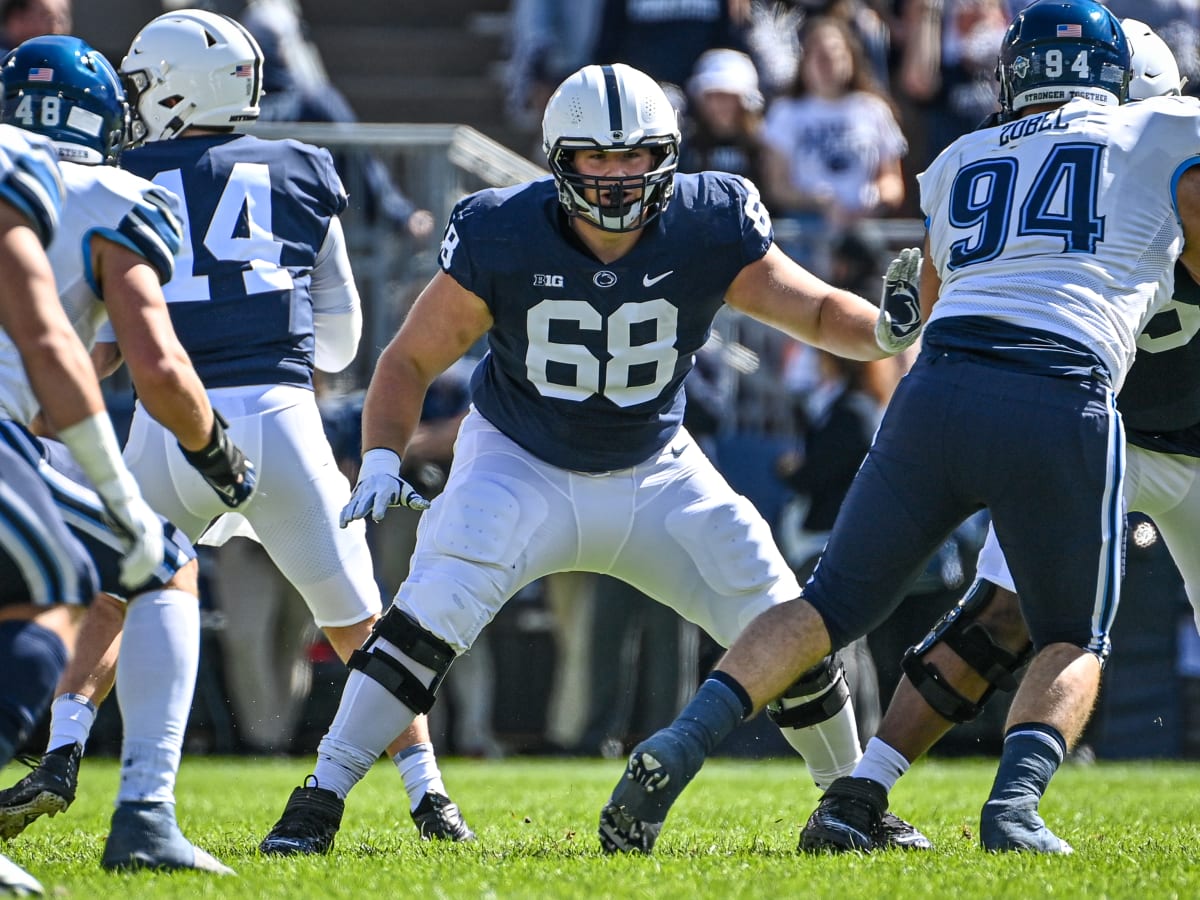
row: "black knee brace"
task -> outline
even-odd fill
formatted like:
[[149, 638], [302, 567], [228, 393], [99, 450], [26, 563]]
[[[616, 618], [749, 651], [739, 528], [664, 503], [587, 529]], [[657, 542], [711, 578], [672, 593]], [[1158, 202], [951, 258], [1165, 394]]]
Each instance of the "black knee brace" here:
[[[805, 673], [775, 701], [767, 706], [767, 714], [778, 727], [799, 729], [820, 723], [831, 718], [841, 710], [850, 699], [850, 692], [842, 662], [836, 654], [832, 654], [812, 669]], [[786, 700], [811, 696], [811, 700], [788, 707], [784, 705]]]
[[[964, 598], [934, 625], [924, 639], [905, 653], [902, 662], [903, 671], [915, 688], [937, 713], [951, 722], [960, 723], [968, 722], [977, 717], [996, 690], [1013, 691], [1017, 685], [1016, 675], [1032, 654], [1032, 643], [1027, 644], [1017, 655], [996, 644], [986, 627], [976, 620], [993, 599], [997, 585], [985, 580], [977, 580]], [[968, 700], [930, 663], [923, 658], [939, 643], [944, 643], [990, 684], [978, 701]]]
[[[369, 637], [360, 649], [354, 651], [347, 664], [351, 670], [357, 670], [376, 681], [407, 706], [418, 713], [427, 713], [433, 707], [437, 691], [456, 655], [452, 647], [419, 626], [416, 621], [393, 605], [375, 624]], [[413, 661], [436, 672], [429, 688], [399, 660], [373, 646], [379, 638], [383, 638], [399, 649]]]

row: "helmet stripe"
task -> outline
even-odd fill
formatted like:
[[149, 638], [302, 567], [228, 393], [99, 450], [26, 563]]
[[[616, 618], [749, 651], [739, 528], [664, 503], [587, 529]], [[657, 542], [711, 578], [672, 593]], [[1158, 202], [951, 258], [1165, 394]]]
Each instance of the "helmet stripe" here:
[[621, 103], [618, 79], [614, 69], [610, 64], [602, 67], [605, 81], [609, 118], [610, 132], [623, 132], [621, 116]]

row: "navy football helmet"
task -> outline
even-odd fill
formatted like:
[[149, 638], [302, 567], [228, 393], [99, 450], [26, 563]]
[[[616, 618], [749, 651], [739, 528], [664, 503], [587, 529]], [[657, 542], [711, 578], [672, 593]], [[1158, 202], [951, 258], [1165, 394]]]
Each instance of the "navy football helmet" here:
[[27, 40], [7, 54], [0, 71], [3, 82], [3, 122], [44, 135], [53, 142], [62, 160], [87, 164], [114, 164], [129, 134], [130, 113], [122, 83], [113, 66], [96, 50], [79, 38], [65, 35], [44, 35]]
[[1017, 14], [1007, 30], [1002, 43], [997, 66], [1002, 111], [1006, 118], [1031, 105], [1063, 103], [1078, 96], [1103, 105], [1117, 105], [1126, 102], [1130, 63], [1129, 43], [1117, 18], [1103, 6], [1091, 0], [1038, 0]]

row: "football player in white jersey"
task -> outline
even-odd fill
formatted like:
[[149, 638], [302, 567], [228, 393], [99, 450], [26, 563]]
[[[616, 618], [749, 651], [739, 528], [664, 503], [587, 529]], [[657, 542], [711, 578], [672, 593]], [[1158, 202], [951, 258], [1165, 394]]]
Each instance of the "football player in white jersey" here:
[[[928, 557], [957, 523], [987, 507], [1018, 587], [1035, 654], [1012, 705], [996, 780], [981, 815], [980, 840], [987, 851], [1070, 852], [1070, 846], [1047, 827], [1037, 808], [1053, 774], [1089, 719], [1109, 645], [1109, 628], [1118, 604], [1124, 529], [1122, 490], [1125, 444], [1115, 399], [1131, 364], [1142, 325], [1168, 300], [1176, 260], [1200, 272], [1200, 109], [1193, 101], [1163, 96], [1124, 105], [1130, 65], [1128, 41], [1114, 16], [1092, 0], [1038, 0], [1014, 17], [1002, 45], [998, 66], [1003, 121], [955, 140], [919, 179], [928, 228], [920, 291], [926, 322], [921, 353], [890, 402], [871, 449], [841, 509], [832, 537], [800, 601], [771, 608], [749, 626], [717, 668], [751, 697], [755, 709], [772, 699], [818, 658], [875, 628], [896, 607]], [[698, 770], [709, 746], [739, 723], [734, 715], [714, 729], [680, 719], [633, 749], [628, 775], [615, 793], [633, 808], [658, 814]], [[887, 792], [869, 779], [843, 778], [827, 792], [862, 810], [863, 850], [877, 843]], [[647, 754], [656, 761], [655, 772], [641, 773]], [[706, 683], [694, 702], [710, 699]]]
[[[893, 267], [897, 319], [860, 296], [834, 288], [798, 266], [774, 245], [771, 222], [754, 184], [728, 173], [676, 174], [680, 135], [675, 112], [661, 87], [643, 72], [621, 64], [585, 67], [564, 80], [544, 111], [544, 147], [553, 175], [506, 189], [481, 191], [459, 202], [444, 234], [438, 271], [377, 363], [364, 405], [362, 471], [341, 523], [349, 528], [400, 503], [423, 512], [409, 576], [353, 665], [335, 721], [321, 743], [312, 780], [293, 791], [281, 818], [259, 846], [270, 854], [327, 852], [339, 827], [346, 796], [398, 730], [432, 705], [446, 671], [516, 591], [556, 571], [590, 571], [619, 577], [728, 644], [758, 612], [799, 595], [799, 585], [758, 512], [726, 483], [682, 425], [684, 380], [724, 303], [809, 342], [857, 359], [882, 359], [916, 340], [920, 323], [907, 280], [916, 274], [920, 253], [908, 250]], [[861, 752], [842, 670], [819, 659], [793, 679], [773, 717], [821, 784], [850, 769]], [[472, 376], [472, 409], [462, 423], [445, 491], [430, 506], [399, 475], [430, 382], [486, 335], [489, 350]], [[651, 851], [658, 831], [613, 805], [600, 819], [600, 841], [607, 852]], [[925, 839], [896, 818], [893, 841], [921, 845]], [[726, 688], [720, 702], [747, 713], [743, 697]]]
[[[1138, 352], [1117, 402], [1126, 430], [1128, 455], [1124, 490], [1127, 508], [1152, 516], [1181, 573], [1187, 595], [1200, 622], [1200, 557], [1195, 538], [1200, 532], [1200, 364], [1200, 286], [1181, 264], [1176, 265], [1172, 301], [1161, 309], [1138, 337]], [[990, 529], [977, 566], [977, 580], [964, 599], [905, 655], [901, 679], [878, 731], [852, 776], [871, 780], [889, 792], [910, 765], [957, 723], [973, 720], [997, 689], [1012, 690], [1031, 649], [1028, 630], [1021, 617], [1015, 586], [994, 531]], [[1127, 18], [1120, 23], [1132, 47], [1129, 101], [1181, 94], [1181, 74], [1168, 45], [1141, 22]], [[873, 849], [861, 808], [834, 792], [824, 798], [804, 828], [809, 845], [826, 850]]]
[[[152, 19], [134, 38], [119, 70], [133, 87], [134, 129], [142, 143], [122, 154], [122, 167], [171, 190], [182, 201], [183, 239], [174, 276], [163, 288], [172, 323], [215, 405], [229, 417], [231, 435], [252, 451], [259, 467], [257, 496], [206, 534], [203, 543], [219, 543], [233, 533], [257, 538], [281, 573], [299, 592], [340, 658], [347, 660], [368, 637], [382, 605], [363, 525], [341, 530], [336, 517], [350, 496], [350, 485], [338, 468], [323, 427], [313, 388], [313, 370], [339, 372], [355, 359], [361, 333], [361, 308], [339, 218], [348, 201], [327, 150], [289, 140], [270, 141], [234, 131], [257, 118], [264, 56], [251, 34], [234, 19], [201, 10], [179, 10]], [[125, 456], [150, 502], [188, 534], [196, 538], [225, 511], [183, 459], [172, 437], [139, 401], [131, 425]], [[408, 794], [410, 815], [422, 839], [469, 840], [474, 836], [444, 786], [424, 716], [389, 748]], [[121, 349], [101, 333], [96, 349], [102, 372], [114, 363]]]
[[[227, 435], [171, 325], [160, 286], [170, 278], [180, 237], [177, 200], [161, 189], [112, 165], [128, 134], [129, 111], [117, 72], [98, 52], [76, 37], [44, 36], [22, 43], [3, 60], [4, 114], [8, 122], [50, 138], [58, 151], [65, 188], [62, 223], [48, 249], [62, 303], [81, 341], [90, 346], [100, 323], [110, 320], [126, 351], [133, 382], [144, 404], [163, 422], [215, 499], [232, 508], [242, 504], [254, 490], [254, 469]], [[77, 768], [96, 707], [115, 681], [123, 718], [122, 780], [102, 862], [105, 867], [198, 868], [216, 872], [230, 871], [184, 839], [176, 823], [174, 785], [199, 662], [198, 572], [191, 544], [171, 523], [163, 524], [167, 553], [152, 577], [126, 591], [116, 580], [112, 557], [120, 536], [105, 528], [95, 504], [84, 495], [86, 481], [47, 440], [44, 445], [55, 475], [51, 490], [96, 562], [103, 592], [88, 611], [75, 654], [57, 689], [48, 751], [37, 768], [13, 788], [0, 793], [0, 835], [11, 837], [40, 815], [64, 810], [74, 799]], [[0, 399], [9, 415], [26, 425], [33, 424], [39, 404], [16, 374], [16, 356], [5, 346], [0, 354]], [[107, 635], [113, 622], [124, 622], [125, 638], [119, 667], [111, 640], [94, 641], [93, 632]]]
[[[98, 493], [106, 510], [125, 537], [120, 577], [129, 585], [140, 585], [162, 563], [163, 541], [160, 520], [142, 500], [136, 484], [123, 462], [89, 358], [56, 294], [54, 276], [43, 246], [50, 242], [60, 222], [63, 191], [53, 146], [45, 139], [0, 124], [0, 339], [19, 366], [4, 379], [10, 384], [18, 376]], [[8, 763], [46, 709], [74, 641], [77, 619], [98, 588], [97, 571], [86, 549], [70, 531], [43, 472], [45, 463], [41, 449], [12, 409], [0, 405], [0, 605], [0, 767]], [[38, 881], [5, 857], [0, 855], [0, 893], [28, 895], [44, 893]]]

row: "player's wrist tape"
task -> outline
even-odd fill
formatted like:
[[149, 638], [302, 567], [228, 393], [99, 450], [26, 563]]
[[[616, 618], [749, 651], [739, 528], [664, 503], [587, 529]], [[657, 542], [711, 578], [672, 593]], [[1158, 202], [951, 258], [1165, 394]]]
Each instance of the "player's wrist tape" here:
[[[58, 437], [67, 447], [95, 489], [105, 498], [129, 494], [129, 484], [133, 479], [123, 461], [120, 448], [108, 412], [97, 412], [74, 424], [58, 431]], [[139, 493], [134, 485], [132, 495]]]
[[401, 458], [395, 451], [387, 448], [374, 448], [367, 451], [363, 454], [358, 480], [361, 482], [372, 476], [379, 475], [386, 475], [400, 480]]

